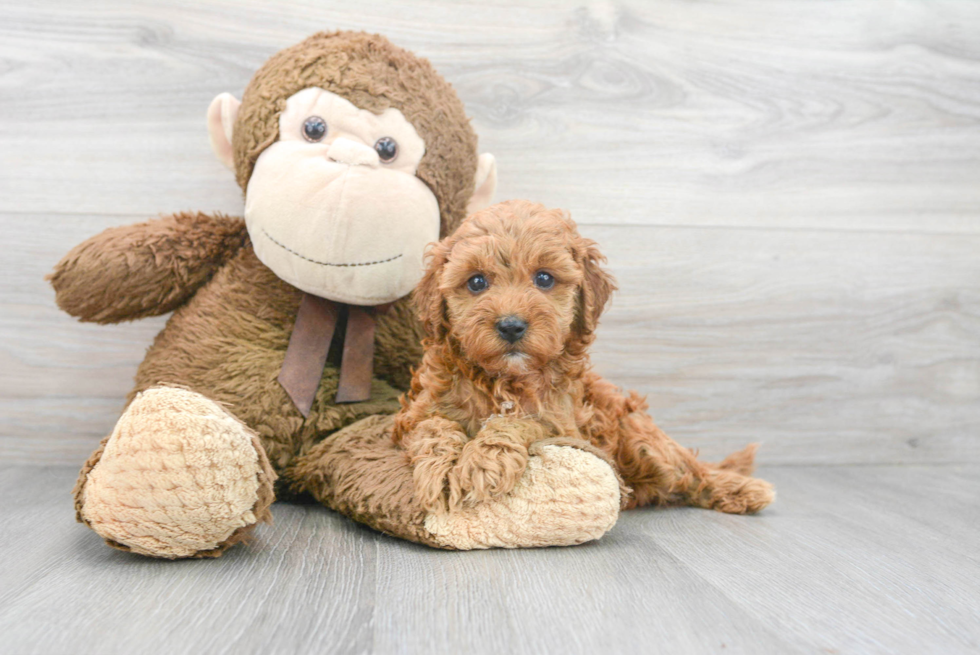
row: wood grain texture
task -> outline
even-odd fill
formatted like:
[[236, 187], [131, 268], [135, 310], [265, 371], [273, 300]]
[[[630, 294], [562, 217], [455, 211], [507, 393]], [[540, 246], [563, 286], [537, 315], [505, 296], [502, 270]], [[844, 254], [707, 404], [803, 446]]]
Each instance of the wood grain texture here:
[[275, 525], [261, 527], [254, 542], [215, 561], [153, 561], [107, 548], [93, 532], [72, 522], [68, 493], [76, 472], [68, 467], [21, 467], [0, 469], [0, 493], [5, 499], [0, 547], [0, 629], [5, 653], [287, 653], [310, 652], [341, 653], [719, 653], [965, 653], [980, 650], [980, 564], [974, 547], [980, 537], [980, 469], [975, 466], [768, 467], [761, 472], [780, 490], [776, 504], [756, 517], [738, 517], [691, 509], [627, 511], [606, 538], [582, 547], [509, 551], [442, 552], [384, 537], [316, 505], [274, 505]]
[[6, 211], [152, 214], [188, 208], [238, 210], [240, 197], [230, 177], [211, 157], [203, 130], [204, 108], [219, 91], [241, 92], [253, 71], [272, 53], [317, 29], [344, 28], [379, 31], [431, 60], [456, 87], [474, 118], [484, 147], [499, 156], [502, 197], [530, 197], [573, 207], [590, 222], [942, 230], [976, 233], [980, 193], [980, 42], [972, 37], [980, 23], [980, 7], [971, 2], [815, 3], [802, 1], [718, 3], [656, 2], [427, 2], [393, 5], [383, 0], [348, 3], [228, 2], [6, 2], [0, 12], [0, 54], [5, 62], [0, 131], [0, 159], [9, 171], [0, 181]]
[[[655, 419], [675, 438], [715, 459], [752, 441], [763, 441], [760, 459], [771, 463], [980, 462], [980, 236], [886, 233], [839, 231], [623, 226], [583, 226], [583, 231], [600, 243], [622, 288], [601, 324], [593, 356], [598, 370], [615, 383], [647, 393]], [[83, 325], [58, 312], [42, 276], [60, 253], [40, 239], [12, 257], [13, 269], [0, 284], [0, 292], [13, 300], [0, 320], [0, 354], [6, 374], [1, 379], [4, 453], [8, 461], [80, 462], [113, 425], [144, 350], [162, 324], [162, 318], [110, 327]], [[34, 239], [26, 217], [0, 218], [4, 232], [26, 245]], [[65, 223], [65, 232], [81, 231], [92, 219], [80, 217]]]
[[270, 54], [319, 28], [376, 30], [433, 61], [464, 98], [485, 149], [497, 154], [502, 197], [528, 197], [567, 208], [606, 252], [623, 288], [603, 324], [594, 359], [602, 372], [618, 383], [649, 394], [655, 415], [668, 432], [713, 457], [753, 440], [763, 440], [762, 461], [779, 463], [980, 462], [980, 156], [980, 4], [967, 2], [732, 3], [642, 2], [421, 3], [153, 2], [30, 3], [16, 0], [0, 5], [0, 226], [8, 244], [0, 269], [0, 454], [6, 461], [77, 463], [112, 426], [139, 360], [164, 318], [111, 327], [82, 325], [58, 313], [42, 277], [69, 247], [105, 228], [185, 208], [241, 213], [241, 191], [209, 151], [202, 114], [219, 91], [240, 93], [252, 73]]

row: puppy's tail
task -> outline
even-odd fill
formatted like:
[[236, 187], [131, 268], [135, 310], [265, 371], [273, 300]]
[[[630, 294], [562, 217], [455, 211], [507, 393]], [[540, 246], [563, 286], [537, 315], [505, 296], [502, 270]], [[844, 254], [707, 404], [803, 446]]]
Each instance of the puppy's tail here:
[[717, 469], [732, 471], [748, 476], [752, 474], [755, 468], [755, 454], [759, 444], [753, 443], [741, 450], [731, 454], [718, 464], [714, 465]]

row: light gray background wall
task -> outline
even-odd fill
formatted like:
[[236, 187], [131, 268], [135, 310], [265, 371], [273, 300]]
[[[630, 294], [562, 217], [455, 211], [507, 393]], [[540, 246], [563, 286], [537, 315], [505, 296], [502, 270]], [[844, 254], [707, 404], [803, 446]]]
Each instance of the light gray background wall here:
[[594, 358], [600, 371], [618, 383], [647, 393], [658, 421], [677, 438], [712, 455], [756, 439], [765, 443], [760, 458], [771, 463], [955, 462], [980, 458], [980, 4], [971, 2], [549, 2], [397, 3], [361, 0], [355, 3], [197, 2], [5, 2], [0, 12], [0, 224], [6, 244], [0, 262], [0, 455], [5, 461], [78, 463], [112, 427], [141, 355], [165, 319], [111, 327], [83, 325], [58, 312], [42, 275], [73, 245], [105, 228], [187, 208], [241, 213], [241, 196], [230, 175], [210, 154], [203, 116], [211, 97], [226, 89], [239, 96], [251, 74], [270, 54], [320, 28], [371, 29], [432, 60], [463, 98], [485, 149], [498, 156], [501, 199], [523, 197], [566, 208], [602, 246], [622, 287], [603, 323]]

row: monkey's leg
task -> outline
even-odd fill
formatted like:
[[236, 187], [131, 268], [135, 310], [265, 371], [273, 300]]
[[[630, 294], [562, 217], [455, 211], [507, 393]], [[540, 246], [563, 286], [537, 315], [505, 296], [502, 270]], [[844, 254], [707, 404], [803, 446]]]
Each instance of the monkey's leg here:
[[274, 499], [273, 486], [276, 476], [257, 437], [243, 424], [211, 400], [190, 390], [161, 386], [140, 393], [127, 408], [111, 433], [84, 465], [74, 489], [76, 517], [100, 535], [111, 546], [149, 556], [165, 558], [216, 557], [233, 544], [242, 541], [258, 522], [271, 519], [269, 508]]
[[692, 452], [676, 443], [658, 428], [648, 414], [642, 411], [635, 411], [622, 418], [614, 457], [626, 483], [634, 489], [634, 495], [629, 504], [629, 508], [650, 504], [684, 504], [732, 513], [754, 513], [766, 507], [774, 498], [774, 492], [770, 484], [760, 479], [749, 477], [739, 472], [751, 467], [754, 446], [731, 456], [718, 465], [698, 461]]
[[334, 510], [385, 533], [438, 548], [465, 550], [496, 547], [526, 547], [572, 545], [600, 538], [616, 523], [623, 494], [617, 474], [604, 457], [584, 441], [552, 439], [533, 443], [528, 449], [529, 458], [523, 474], [511, 493], [473, 505], [436, 512], [426, 511], [415, 491], [410, 453], [391, 441], [392, 416], [373, 416], [359, 421], [325, 438], [286, 472], [296, 490], [308, 492]]

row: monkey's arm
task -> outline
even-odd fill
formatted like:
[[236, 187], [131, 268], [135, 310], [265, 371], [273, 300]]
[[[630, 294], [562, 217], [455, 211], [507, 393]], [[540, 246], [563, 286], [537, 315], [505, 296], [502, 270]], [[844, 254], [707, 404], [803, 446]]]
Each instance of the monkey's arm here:
[[83, 321], [101, 323], [112, 323], [163, 314], [180, 306], [244, 245], [247, 236], [244, 220], [216, 214], [179, 213], [162, 218], [134, 225], [111, 228], [73, 248], [47, 277], [56, 291], [56, 302], [61, 309]]

